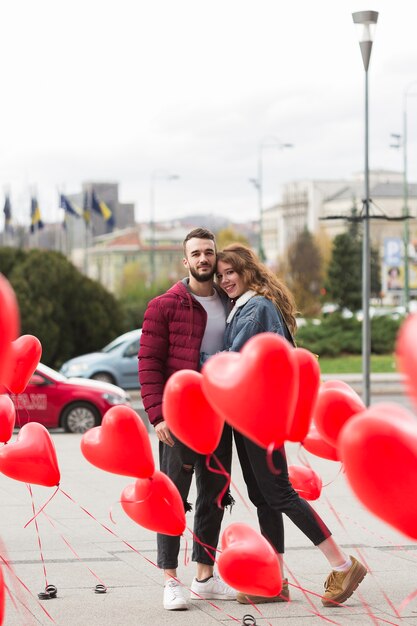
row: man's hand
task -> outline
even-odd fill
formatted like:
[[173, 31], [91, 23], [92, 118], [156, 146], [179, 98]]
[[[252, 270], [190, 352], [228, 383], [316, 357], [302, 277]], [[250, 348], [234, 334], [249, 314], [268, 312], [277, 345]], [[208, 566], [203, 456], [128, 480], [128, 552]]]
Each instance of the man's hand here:
[[158, 438], [161, 442], [171, 447], [174, 446], [174, 442], [170, 434], [170, 432], [165, 421], [162, 421], [155, 426], [155, 431]]

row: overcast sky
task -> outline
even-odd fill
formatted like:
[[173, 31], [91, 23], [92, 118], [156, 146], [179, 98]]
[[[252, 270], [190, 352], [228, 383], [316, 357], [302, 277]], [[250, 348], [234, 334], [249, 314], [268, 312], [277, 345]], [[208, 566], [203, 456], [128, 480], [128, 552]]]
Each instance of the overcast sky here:
[[[178, 181], [155, 180], [157, 220], [192, 213], [216, 213], [237, 221], [257, 218], [257, 190], [247, 179], [256, 177], [259, 145], [268, 136], [295, 145], [291, 150], [263, 150], [265, 205], [279, 201], [281, 184], [289, 180], [348, 177], [364, 168], [364, 70], [351, 13], [358, 10], [378, 10], [379, 14], [369, 73], [370, 117], [370, 168], [402, 169], [402, 151], [389, 149], [390, 132], [402, 133], [403, 94], [407, 86], [417, 79], [417, 1], [409, 0], [205, 0], [3, 0], [1, 4], [0, 68], [2, 95], [0, 102], [0, 180], [3, 191], [10, 188], [14, 218], [21, 222], [28, 221], [30, 188], [36, 190], [45, 221], [62, 219], [62, 211], [57, 208], [57, 188], [75, 194], [86, 180], [119, 182], [121, 201], [136, 203], [137, 220], [148, 220], [151, 179], [155, 172], [180, 175]], [[417, 181], [417, 97], [407, 97], [409, 178]]]

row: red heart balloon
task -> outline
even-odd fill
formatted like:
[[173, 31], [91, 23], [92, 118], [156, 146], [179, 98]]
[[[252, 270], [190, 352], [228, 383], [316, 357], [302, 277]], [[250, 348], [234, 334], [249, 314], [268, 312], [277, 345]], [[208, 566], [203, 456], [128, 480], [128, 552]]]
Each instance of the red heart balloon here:
[[240, 353], [224, 352], [211, 357], [205, 364], [202, 371], [203, 377], [202, 387], [207, 399], [216, 411], [231, 425], [259, 445], [266, 448], [272, 443], [276, 449], [281, 446], [285, 438], [288, 420], [292, 417], [297, 399], [298, 387], [298, 366], [294, 357], [295, 351], [285, 339], [273, 333], [262, 333], [251, 338], [244, 346]]
[[88, 430], [81, 438], [81, 451], [85, 458], [93, 465], [106, 471], [131, 477], [146, 478], [152, 476], [155, 470], [154, 462], [149, 438], [146, 428], [141, 419], [132, 408], [121, 405], [110, 408], [105, 414], [101, 425]]
[[267, 540], [258, 532], [244, 523], [233, 523], [224, 530], [222, 537], [222, 551], [217, 560], [219, 573], [225, 582], [234, 588], [246, 594], [270, 597], [278, 595], [282, 589], [282, 578], [277, 554]]
[[321, 436], [314, 424], [311, 424], [309, 432], [302, 443], [306, 450], [315, 455], [322, 458], [334, 461], [338, 461], [339, 459], [337, 448], [336, 448], [324, 440]]
[[182, 499], [177, 488], [168, 476], [156, 470], [152, 477], [145, 479], [137, 479], [135, 483], [129, 485], [122, 491], [121, 500], [122, 507], [128, 516], [141, 526], [150, 530], [169, 535], [181, 535], [186, 527], [185, 513]]
[[15, 340], [18, 335], [20, 326], [19, 317], [19, 310], [15, 294], [10, 284], [4, 276], [0, 273], [0, 393], [2, 390], [2, 386], [5, 385], [9, 377], [11, 342]]
[[0, 442], [4, 443], [9, 441], [13, 433], [16, 417], [16, 413], [15, 406], [13, 402], [9, 396], [5, 395], [0, 395]]
[[22, 426], [15, 442], [3, 446], [0, 450], [0, 471], [7, 476], [16, 480], [28, 483], [41, 485], [49, 487], [58, 485], [60, 481], [60, 473], [55, 448], [49, 433], [44, 426], [36, 422], [31, 422]]
[[417, 428], [414, 416], [402, 407], [393, 404], [387, 405], [381, 404], [374, 405], [343, 427], [339, 439], [339, 452], [344, 465], [345, 473], [351, 487], [358, 498], [372, 513], [413, 539], [417, 539], [417, 498], [412, 495], [416, 493], [417, 475]]
[[322, 481], [320, 477], [313, 469], [303, 466], [288, 465], [288, 469], [289, 479], [294, 489], [303, 499], [310, 500], [315, 500], [320, 497], [322, 488]]
[[288, 430], [286, 439], [291, 441], [298, 442], [303, 441], [309, 430], [312, 414], [313, 407], [317, 397], [320, 384], [320, 370], [317, 358], [309, 351], [298, 347], [294, 352], [294, 357], [299, 369], [299, 381], [297, 401], [292, 419], [289, 420]]
[[417, 342], [417, 313], [408, 316], [401, 326], [397, 337], [396, 348], [396, 356], [397, 366], [400, 372], [404, 374], [408, 394], [416, 406], [417, 406]]
[[207, 400], [202, 390], [201, 384], [203, 376], [194, 370], [180, 370], [172, 375], [168, 380], [164, 389], [163, 400], [163, 415], [170, 430], [185, 444], [200, 454], [209, 454], [216, 449], [220, 441], [224, 424], [224, 420], [217, 414]]
[[42, 346], [38, 338], [32, 335], [23, 335], [11, 343], [11, 366], [8, 379], [6, 385], [9, 391], [15, 394], [19, 394], [24, 391], [40, 360], [42, 352]]
[[337, 446], [337, 440], [341, 429], [348, 420], [357, 414], [365, 410], [366, 407], [359, 396], [353, 390], [349, 391], [336, 387], [332, 387], [320, 386], [313, 412], [313, 419], [316, 427], [322, 438], [336, 448]]

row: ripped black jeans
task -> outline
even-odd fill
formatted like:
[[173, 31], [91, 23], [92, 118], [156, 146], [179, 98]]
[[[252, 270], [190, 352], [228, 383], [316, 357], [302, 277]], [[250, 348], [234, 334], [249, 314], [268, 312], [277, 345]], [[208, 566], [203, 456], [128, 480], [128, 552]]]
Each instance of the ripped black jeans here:
[[[231, 505], [233, 501], [228, 490], [223, 497], [221, 509], [217, 504], [217, 498], [225, 487], [226, 479], [224, 475], [212, 472], [206, 466], [206, 456], [196, 453], [170, 434], [176, 443], [172, 448], [160, 442], [159, 447], [160, 470], [169, 476], [176, 486], [183, 500], [185, 511], [192, 509], [187, 501], [193, 475], [195, 472], [197, 492], [194, 521], [194, 534], [204, 544], [215, 549], [207, 548], [208, 552], [197, 540], [193, 542], [192, 560], [204, 564], [213, 565], [216, 557], [215, 548], [217, 547], [225, 506]], [[172, 536], [157, 533], [157, 565], [162, 569], [176, 569], [178, 565], [178, 558], [180, 547], [180, 536]], [[225, 424], [221, 440], [214, 453], [229, 475], [231, 471], [232, 449], [232, 432], [230, 427]], [[218, 466], [212, 458], [209, 465], [217, 470]]]

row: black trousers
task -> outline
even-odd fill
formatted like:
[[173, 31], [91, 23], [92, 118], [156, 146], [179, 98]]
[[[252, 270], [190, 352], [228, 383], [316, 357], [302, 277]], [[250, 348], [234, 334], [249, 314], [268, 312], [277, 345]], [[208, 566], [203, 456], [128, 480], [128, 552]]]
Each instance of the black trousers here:
[[[205, 548], [197, 541], [193, 542], [192, 560], [204, 564], [213, 565], [216, 557], [216, 552], [225, 506], [232, 503], [232, 498], [228, 489], [222, 500], [222, 507], [218, 506], [217, 499], [227, 483], [225, 476], [211, 471], [206, 467], [206, 456], [196, 453], [170, 434], [175, 441], [175, 445], [171, 448], [165, 444], [159, 443], [160, 469], [174, 482], [183, 500], [186, 512], [191, 508], [187, 501], [193, 475], [195, 472], [197, 492], [194, 521], [194, 533], [199, 540], [207, 546], [208, 554]], [[163, 569], [176, 569], [178, 565], [178, 558], [180, 547], [180, 536], [173, 536], [157, 534], [157, 565]], [[230, 427], [226, 424], [218, 447], [214, 453], [229, 475], [231, 471], [232, 447], [232, 432]], [[212, 458], [209, 465], [217, 470], [218, 466]]]
[[293, 488], [289, 480], [285, 450], [283, 446], [272, 453], [272, 460], [274, 467], [280, 472], [275, 474], [270, 471], [267, 462], [267, 451], [234, 430], [234, 437], [241, 467], [250, 500], [256, 506], [261, 533], [269, 540], [278, 553], [284, 554], [284, 530], [282, 513], [286, 514], [303, 533], [316, 545], [328, 538], [331, 534], [328, 528], [307, 501], [301, 498]]

